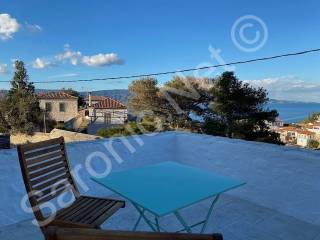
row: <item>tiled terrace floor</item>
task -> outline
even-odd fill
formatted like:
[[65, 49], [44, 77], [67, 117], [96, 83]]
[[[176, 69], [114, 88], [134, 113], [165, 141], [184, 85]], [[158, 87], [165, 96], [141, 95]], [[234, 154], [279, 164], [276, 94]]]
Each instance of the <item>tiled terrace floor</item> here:
[[[271, 209], [266, 208], [236, 197], [224, 194], [220, 199], [218, 204], [207, 228], [207, 232], [222, 232], [226, 240], [320, 240], [320, 227], [280, 213]], [[15, 239], [31, 240], [44, 239], [39, 229], [30, 223], [32, 221], [25, 221], [17, 224], [4, 227], [0, 229], [0, 240], [17, 240]], [[129, 203], [126, 208], [121, 210], [102, 226], [106, 229], [130, 230], [139, 215], [137, 213]], [[206, 212], [209, 202], [207, 201], [186, 209], [182, 212], [191, 223], [200, 220]], [[168, 216], [162, 219], [161, 223], [164, 228], [172, 231], [181, 228], [173, 216]], [[148, 226], [143, 221], [138, 230], [149, 230]]]

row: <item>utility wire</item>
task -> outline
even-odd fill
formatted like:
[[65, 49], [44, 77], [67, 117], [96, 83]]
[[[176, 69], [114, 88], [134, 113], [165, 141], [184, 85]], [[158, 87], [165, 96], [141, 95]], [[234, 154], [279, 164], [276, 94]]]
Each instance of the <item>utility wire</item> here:
[[[42, 81], [38, 81], [32, 82], [38, 84], [56, 83], [60, 83], [87, 82], [100, 81], [111, 80], [128, 79], [133, 78], [137, 78], [148, 77], [164, 75], [179, 73], [194, 71], [226, 66], [235, 65], [245, 64], [255, 62], [264, 61], [287, 57], [302, 55], [320, 51], [320, 48], [316, 48], [318, 49], [314, 49], [306, 50], [298, 52], [294, 52], [278, 55], [267, 57], [258, 58], [241, 61], [236, 61], [228, 63], [199, 67], [195, 68], [191, 68], [179, 70], [170, 71], [154, 73], [141, 74], [124, 76], [113, 77], [99, 78], [86, 79], [66, 80]], [[12, 81], [0, 81], [1, 82], [7, 83]]]

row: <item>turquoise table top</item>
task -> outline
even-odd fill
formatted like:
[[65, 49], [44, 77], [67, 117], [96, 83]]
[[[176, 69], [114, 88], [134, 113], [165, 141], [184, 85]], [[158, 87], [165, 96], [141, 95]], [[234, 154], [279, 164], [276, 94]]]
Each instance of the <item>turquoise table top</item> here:
[[216, 174], [212, 172], [173, 162], [164, 162], [158, 164], [146, 166], [119, 172], [114, 172], [103, 178], [93, 178], [93, 180], [129, 200], [137, 204], [158, 216], [163, 216], [191, 205], [208, 198], [245, 184], [243, 182], [227, 177]]

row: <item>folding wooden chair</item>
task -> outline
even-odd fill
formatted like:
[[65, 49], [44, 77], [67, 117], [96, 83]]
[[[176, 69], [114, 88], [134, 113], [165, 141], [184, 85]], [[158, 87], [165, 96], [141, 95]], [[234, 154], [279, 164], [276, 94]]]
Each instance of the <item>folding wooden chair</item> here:
[[70, 167], [68, 163], [65, 145], [63, 137], [53, 139], [36, 143], [27, 144], [18, 146], [18, 152], [21, 169], [26, 189], [29, 196], [29, 200], [35, 216], [39, 223], [43, 223], [49, 219], [40, 209], [41, 205], [56, 198], [67, 191], [71, 190], [75, 197], [75, 201], [70, 206], [58, 210], [53, 220], [40, 225], [43, 232], [49, 226], [73, 227], [82, 228], [100, 228], [100, 225], [117, 211], [125, 206], [125, 202], [117, 200], [99, 198], [95, 197], [81, 196], [78, 190], [70, 171]]

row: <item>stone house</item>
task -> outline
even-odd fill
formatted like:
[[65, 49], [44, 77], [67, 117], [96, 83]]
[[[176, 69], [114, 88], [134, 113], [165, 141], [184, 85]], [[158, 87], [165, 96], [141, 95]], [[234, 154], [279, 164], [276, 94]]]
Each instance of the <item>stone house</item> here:
[[104, 97], [104, 99], [94, 104], [93, 105], [90, 101], [88, 104], [86, 115], [90, 118], [91, 123], [97, 123], [106, 125], [110, 125], [123, 124], [127, 121], [128, 113], [126, 105], [125, 105], [118, 101], [109, 97]]
[[87, 97], [84, 99], [85, 103], [86, 106], [90, 106], [95, 104], [108, 98], [104, 96], [94, 96], [94, 95], [92, 96], [90, 92]]
[[73, 96], [68, 94], [64, 92], [50, 92], [46, 93], [42, 93], [38, 94], [39, 104], [41, 109], [46, 112], [46, 116], [49, 118], [58, 122], [66, 122], [74, 118], [78, 115], [78, 97]]

